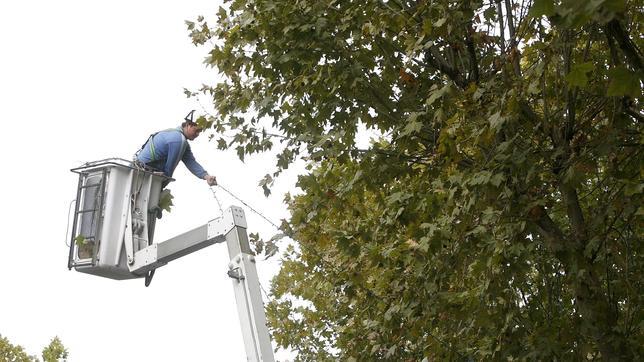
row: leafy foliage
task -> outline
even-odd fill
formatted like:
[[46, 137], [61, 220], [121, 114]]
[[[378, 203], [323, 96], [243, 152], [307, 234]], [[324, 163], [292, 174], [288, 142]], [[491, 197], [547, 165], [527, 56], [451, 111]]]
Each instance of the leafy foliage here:
[[162, 190], [159, 197], [159, 201], [158, 205], [161, 210], [165, 210], [168, 212], [170, 212], [173, 205], [173, 199], [174, 197], [169, 189], [165, 189], [163, 190]]
[[68, 352], [58, 337], [54, 337], [48, 346], [43, 349], [42, 353], [43, 361], [46, 362], [54, 362], [65, 361], [68, 357]]
[[87, 258], [91, 258], [93, 254], [95, 244], [93, 240], [89, 240], [82, 235], [79, 235], [74, 238], [75, 243], [78, 247], [78, 254], [79, 258], [83, 259]]
[[83, 246], [87, 244], [87, 239], [82, 235], [78, 235], [78, 236], [74, 238], [74, 242], [79, 246]]
[[[299, 177], [300, 196], [288, 199], [293, 217], [283, 231], [298, 241], [286, 249], [282, 269], [272, 285], [275, 298], [266, 308], [276, 343], [297, 350], [299, 360], [529, 359], [533, 360], [642, 359], [642, 256], [643, 176], [641, 91], [642, 87], [642, 13], [639, 5], [622, 0], [448, 1], [235, 0], [219, 10], [214, 28], [203, 17], [187, 24], [194, 44], [212, 47], [205, 63], [218, 69], [224, 80], [185, 95], [211, 97], [219, 113], [207, 120], [220, 135], [218, 147], [235, 149], [240, 157], [278, 148], [276, 171], [259, 183], [267, 191], [274, 177], [299, 157], [308, 161], [307, 173]], [[358, 145], [364, 128], [378, 134], [367, 147]]]
[[[7, 362], [38, 362], [38, 357], [28, 355], [21, 346], [11, 344], [7, 338], [0, 336], [0, 361]], [[42, 352], [43, 362], [64, 362], [68, 357], [68, 352], [58, 337], [54, 337], [48, 346], [45, 347]]]
[[30, 362], [35, 361], [33, 357], [28, 355], [21, 346], [11, 344], [7, 338], [0, 336], [0, 360], [10, 362]]

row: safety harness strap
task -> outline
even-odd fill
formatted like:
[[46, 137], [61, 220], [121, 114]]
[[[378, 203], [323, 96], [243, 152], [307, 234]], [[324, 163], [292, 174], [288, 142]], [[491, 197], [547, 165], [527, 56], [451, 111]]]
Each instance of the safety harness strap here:
[[181, 160], [182, 159], [187, 147], [188, 147], [188, 143], [183, 133], [181, 133], [182, 137], [182, 141], [179, 155], [182, 157], [177, 157], [173, 166], [173, 169], [177, 169], [176, 168]]
[[172, 128], [168, 129], [151, 134], [144, 144], [141, 147], [137, 153], [141, 152], [149, 142], [150, 143], [151, 161], [152, 162], [156, 161], [156, 150], [154, 142], [154, 138], [158, 133], [168, 131], [177, 131], [181, 133], [182, 137], [182, 144], [181, 148], [182, 154], [181, 152], [182, 155], [185, 150], [185, 148], [187, 143], [182, 131], [181, 128]]

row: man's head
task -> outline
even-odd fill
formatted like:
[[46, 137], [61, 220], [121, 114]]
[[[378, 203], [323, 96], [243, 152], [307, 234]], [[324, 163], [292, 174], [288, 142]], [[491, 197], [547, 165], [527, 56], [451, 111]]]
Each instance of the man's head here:
[[195, 111], [193, 110], [184, 118], [184, 122], [181, 125], [183, 133], [188, 140], [193, 140], [198, 137], [202, 130], [193, 119]]

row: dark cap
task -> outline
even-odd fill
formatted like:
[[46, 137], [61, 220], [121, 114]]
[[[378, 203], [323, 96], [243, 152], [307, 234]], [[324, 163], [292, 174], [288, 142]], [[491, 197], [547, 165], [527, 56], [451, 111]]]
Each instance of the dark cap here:
[[195, 123], [195, 121], [193, 119], [195, 111], [196, 110], [193, 110], [187, 114], [184, 119], [186, 122]]

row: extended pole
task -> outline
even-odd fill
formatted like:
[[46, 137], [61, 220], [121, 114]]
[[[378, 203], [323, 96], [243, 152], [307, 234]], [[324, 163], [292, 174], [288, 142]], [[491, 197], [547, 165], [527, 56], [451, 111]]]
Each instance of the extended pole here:
[[238, 313], [248, 362], [274, 362], [272, 347], [266, 321], [259, 280], [255, 263], [255, 257], [251, 250], [246, 229], [247, 225], [243, 209], [233, 206], [226, 210], [221, 218], [215, 219], [206, 224], [158, 244], [154, 244], [139, 251], [135, 254], [134, 263], [130, 267], [131, 272], [140, 275], [164, 265], [171, 261], [216, 243], [226, 242], [230, 258], [228, 274], [232, 279]]
[[232, 207], [228, 210], [233, 214], [236, 226], [225, 235], [230, 258], [228, 275], [232, 278], [233, 287], [248, 361], [275, 362], [269, 333], [267, 328], [263, 302], [261, 297], [259, 280], [255, 263], [255, 258], [251, 251], [248, 239], [244, 214], [242, 208]]

